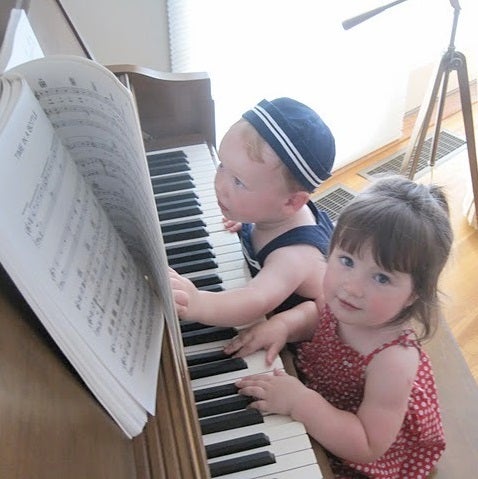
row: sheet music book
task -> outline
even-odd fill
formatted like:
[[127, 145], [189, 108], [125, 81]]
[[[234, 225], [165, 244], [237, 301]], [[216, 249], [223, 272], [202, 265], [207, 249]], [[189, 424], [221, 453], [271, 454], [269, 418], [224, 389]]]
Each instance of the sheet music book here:
[[96, 397], [129, 437], [139, 434], [145, 425], [147, 413], [154, 414], [158, 371], [165, 314], [174, 311], [167, 276], [165, 253], [135, 105], [131, 94], [110, 71], [95, 62], [74, 56], [50, 56], [25, 63], [0, 76], [0, 244], [0, 261], [42, 323]]

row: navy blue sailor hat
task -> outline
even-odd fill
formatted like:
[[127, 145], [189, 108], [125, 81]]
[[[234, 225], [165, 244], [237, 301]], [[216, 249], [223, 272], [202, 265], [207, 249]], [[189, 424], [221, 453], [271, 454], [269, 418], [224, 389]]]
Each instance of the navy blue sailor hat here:
[[269, 101], [264, 99], [253, 108], [242, 115], [256, 130], [261, 137], [267, 142], [292, 173], [297, 180], [307, 191], [311, 192], [323, 182], [330, 177], [335, 157], [335, 140], [329, 128], [315, 111], [309, 107], [291, 98], [284, 97]]

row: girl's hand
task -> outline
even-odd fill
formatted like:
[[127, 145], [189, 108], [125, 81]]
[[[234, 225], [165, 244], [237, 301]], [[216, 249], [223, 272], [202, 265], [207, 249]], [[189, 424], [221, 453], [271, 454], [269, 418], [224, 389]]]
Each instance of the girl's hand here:
[[274, 370], [273, 375], [260, 375], [247, 377], [239, 380], [235, 383], [239, 389], [238, 393], [244, 395], [250, 396], [255, 399], [248, 406], [264, 412], [268, 412], [291, 416], [293, 409], [299, 406], [303, 394], [309, 391], [305, 385], [298, 379], [280, 370]]
[[270, 320], [258, 323], [246, 329], [241, 330], [237, 336], [224, 348], [224, 353], [238, 357], [245, 357], [261, 349], [266, 349], [266, 361], [268, 365], [271, 365], [281, 350], [285, 345], [287, 341], [287, 330], [284, 324], [279, 320]]
[[223, 220], [224, 227], [230, 232], [232, 233], [236, 233], [240, 231], [242, 227], [242, 223], [231, 220], [228, 219], [224, 217]]

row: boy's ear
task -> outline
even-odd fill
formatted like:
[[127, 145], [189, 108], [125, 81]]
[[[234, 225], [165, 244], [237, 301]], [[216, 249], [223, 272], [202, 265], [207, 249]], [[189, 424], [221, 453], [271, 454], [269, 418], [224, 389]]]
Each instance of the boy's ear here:
[[307, 203], [310, 197], [309, 193], [305, 191], [299, 191], [291, 194], [285, 204], [286, 207], [292, 209], [293, 212], [298, 211], [301, 207]]

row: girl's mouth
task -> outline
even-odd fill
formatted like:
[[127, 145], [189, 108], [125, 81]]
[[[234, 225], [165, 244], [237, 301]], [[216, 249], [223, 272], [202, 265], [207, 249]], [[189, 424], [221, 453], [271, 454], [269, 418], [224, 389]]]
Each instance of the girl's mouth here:
[[339, 304], [345, 309], [349, 311], [356, 311], [361, 309], [348, 302], [339, 298], [338, 297]]

